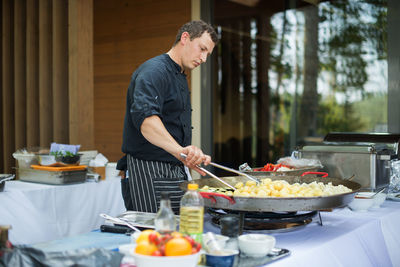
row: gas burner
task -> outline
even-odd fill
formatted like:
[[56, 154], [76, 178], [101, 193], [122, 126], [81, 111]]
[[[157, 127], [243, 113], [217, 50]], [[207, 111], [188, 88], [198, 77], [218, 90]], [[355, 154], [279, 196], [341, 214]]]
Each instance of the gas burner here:
[[223, 216], [229, 214], [237, 214], [242, 222], [243, 228], [242, 226], [243, 231], [250, 232], [263, 232], [268, 233], [283, 232], [287, 232], [300, 229], [304, 227], [308, 224], [312, 222], [313, 219], [318, 213], [319, 217], [319, 222], [322, 226], [322, 221], [320, 215], [318, 211], [314, 211], [282, 212], [250, 212], [227, 210], [208, 208], [208, 213], [211, 215], [213, 224], [219, 226], [219, 219]]

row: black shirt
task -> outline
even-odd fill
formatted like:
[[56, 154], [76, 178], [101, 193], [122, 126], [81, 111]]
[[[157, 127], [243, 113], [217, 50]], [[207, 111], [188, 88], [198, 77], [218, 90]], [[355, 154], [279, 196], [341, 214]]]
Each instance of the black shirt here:
[[161, 161], [175, 163], [179, 162], [176, 158], [164, 150], [158, 147], [153, 145], [144, 138], [139, 129], [145, 118], [154, 115], [159, 116], [167, 130], [178, 143], [184, 147], [191, 144], [191, 111], [190, 94], [187, 81], [186, 76], [181, 70], [180, 66], [176, 63], [166, 54], [162, 54], [147, 61], [140, 66], [133, 74], [128, 89], [126, 103], [126, 111], [124, 123], [122, 151], [136, 158], [144, 160]]

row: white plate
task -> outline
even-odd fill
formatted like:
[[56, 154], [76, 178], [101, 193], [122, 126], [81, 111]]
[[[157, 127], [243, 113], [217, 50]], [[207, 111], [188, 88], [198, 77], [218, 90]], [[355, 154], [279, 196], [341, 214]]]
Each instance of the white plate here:
[[394, 201], [400, 201], [400, 193], [391, 193], [387, 194], [387, 199]]

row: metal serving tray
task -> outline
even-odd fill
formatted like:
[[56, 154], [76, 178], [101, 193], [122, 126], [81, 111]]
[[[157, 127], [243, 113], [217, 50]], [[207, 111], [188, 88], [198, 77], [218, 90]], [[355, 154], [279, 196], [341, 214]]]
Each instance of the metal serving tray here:
[[282, 248], [273, 248], [270, 253], [263, 257], [248, 257], [244, 255], [240, 254], [238, 262], [237, 267], [253, 267], [265, 265], [290, 255], [290, 251], [288, 249]]
[[20, 181], [23, 181], [39, 183], [48, 184], [60, 185], [65, 184], [82, 183], [86, 181], [87, 169], [83, 170], [69, 171], [54, 171], [38, 170], [27, 168], [20, 168], [17, 169]]
[[[154, 220], [156, 216], [156, 213], [141, 212], [133, 211], [127, 211], [115, 217], [119, 218], [123, 218], [127, 220], [132, 224], [135, 226], [142, 228], [147, 228], [154, 229], [155, 227]], [[176, 221], [178, 225], [179, 222], [179, 216], [175, 215]]]

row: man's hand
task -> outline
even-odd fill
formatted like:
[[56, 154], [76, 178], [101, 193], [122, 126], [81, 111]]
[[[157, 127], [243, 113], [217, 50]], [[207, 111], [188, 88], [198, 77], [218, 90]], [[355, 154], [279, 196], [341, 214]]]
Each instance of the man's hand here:
[[207, 174], [205, 173], [198, 168], [197, 169], [197, 165], [207, 165], [211, 162], [211, 158], [210, 156], [203, 153], [201, 149], [195, 146], [191, 145], [191, 146], [184, 147], [180, 153], [182, 153], [186, 155], [186, 159], [180, 157], [180, 160], [188, 167], [195, 170], [203, 176]]
[[[207, 174], [195, 166], [201, 164], [208, 165], [211, 161], [211, 157], [203, 153], [201, 149], [197, 147], [192, 145], [185, 147], [181, 147], [176, 141], [169, 133], [166, 129], [160, 118], [156, 115], [152, 115], [154, 116], [147, 117], [143, 122], [141, 126], [141, 132], [146, 139], [151, 143], [163, 149], [184, 163], [188, 167], [195, 170], [203, 176]], [[187, 155], [186, 160], [179, 155], [182, 153]]]

